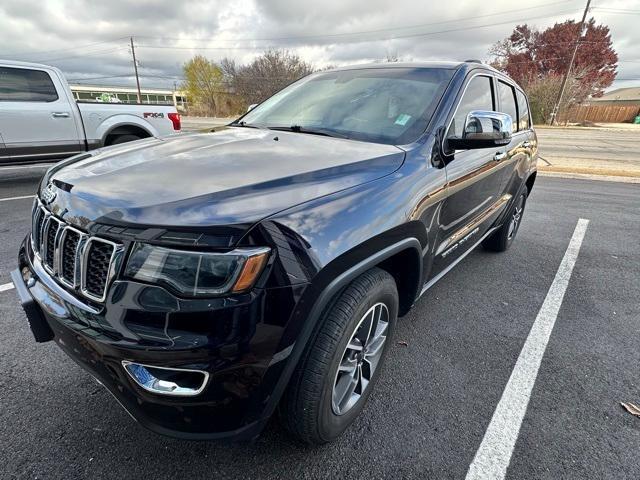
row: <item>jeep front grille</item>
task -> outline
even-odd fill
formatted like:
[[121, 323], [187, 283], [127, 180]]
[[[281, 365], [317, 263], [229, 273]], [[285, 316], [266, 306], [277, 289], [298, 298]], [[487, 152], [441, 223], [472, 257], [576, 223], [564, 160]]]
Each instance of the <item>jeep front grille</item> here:
[[123, 252], [123, 248], [121, 244], [87, 234], [54, 216], [37, 199], [33, 209], [31, 243], [34, 252], [38, 257], [49, 274], [63, 285], [94, 301], [104, 302], [109, 282], [115, 273], [117, 260]]

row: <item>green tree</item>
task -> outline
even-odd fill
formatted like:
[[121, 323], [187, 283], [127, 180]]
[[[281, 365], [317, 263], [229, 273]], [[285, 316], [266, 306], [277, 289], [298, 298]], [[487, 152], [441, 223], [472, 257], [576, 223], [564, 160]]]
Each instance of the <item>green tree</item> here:
[[195, 109], [206, 115], [217, 116], [220, 112], [220, 105], [227, 95], [224, 83], [224, 77], [221, 68], [214, 62], [209, 60], [201, 55], [197, 55], [183, 65], [184, 82], [181, 87], [186, 93], [190, 103], [194, 105]]

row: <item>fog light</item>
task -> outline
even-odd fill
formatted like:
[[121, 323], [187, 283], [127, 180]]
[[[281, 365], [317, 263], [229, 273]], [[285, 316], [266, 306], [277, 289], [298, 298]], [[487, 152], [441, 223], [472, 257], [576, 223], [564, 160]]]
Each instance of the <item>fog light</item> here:
[[148, 391], [157, 394], [179, 396], [194, 396], [200, 394], [204, 389], [207, 383], [209, 375], [206, 371], [199, 370], [167, 368], [140, 364], [124, 360], [122, 363], [124, 369], [139, 386]]

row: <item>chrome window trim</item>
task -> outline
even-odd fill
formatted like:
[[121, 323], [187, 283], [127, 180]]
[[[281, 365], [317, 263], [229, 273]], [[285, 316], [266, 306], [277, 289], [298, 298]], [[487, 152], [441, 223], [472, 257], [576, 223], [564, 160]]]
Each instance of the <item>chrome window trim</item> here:
[[442, 136], [440, 148], [442, 152], [445, 152], [445, 143], [448, 136], [451, 125], [458, 111], [461, 102], [466, 92], [468, 87], [472, 80], [479, 76], [483, 76], [489, 78], [491, 82], [492, 103], [495, 111], [497, 101], [495, 89], [496, 76], [491, 72], [493, 71], [481, 69], [481, 70], [468, 76], [463, 82], [466, 82], [459, 98], [456, 103], [456, 105], [452, 112], [451, 116], [446, 124], [446, 127]]
[[[101, 303], [105, 301], [109, 286], [115, 275], [116, 271], [116, 260], [124, 251], [123, 245], [115, 242], [97, 237], [89, 237], [86, 241], [83, 247], [81, 257], [82, 258], [81, 265], [80, 292], [85, 296], [90, 299]], [[88, 258], [90, 247], [93, 242], [98, 242], [107, 244], [112, 246], [113, 250], [110, 258], [105, 285], [102, 296], [99, 297], [93, 294], [86, 289]]]

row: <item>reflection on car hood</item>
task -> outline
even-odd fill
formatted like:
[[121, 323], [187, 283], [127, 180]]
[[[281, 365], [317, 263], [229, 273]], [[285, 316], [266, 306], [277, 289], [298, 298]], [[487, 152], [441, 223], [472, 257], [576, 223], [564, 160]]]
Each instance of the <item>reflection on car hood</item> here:
[[53, 172], [48, 180], [60, 188], [54, 202], [57, 211], [66, 211], [67, 218], [75, 217], [77, 223], [95, 221], [164, 226], [205, 226], [251, 224], [271, 214], [297, 204], [372, 180], [391, 173], [401, 165], [405, 152], [394, 146], [369, 143], [296, 133], [244, 128], [231, 128], [215, 133], [179, 135], [162, 139], [149, 139], [103, 150], [88, 158], [81, 158]]

